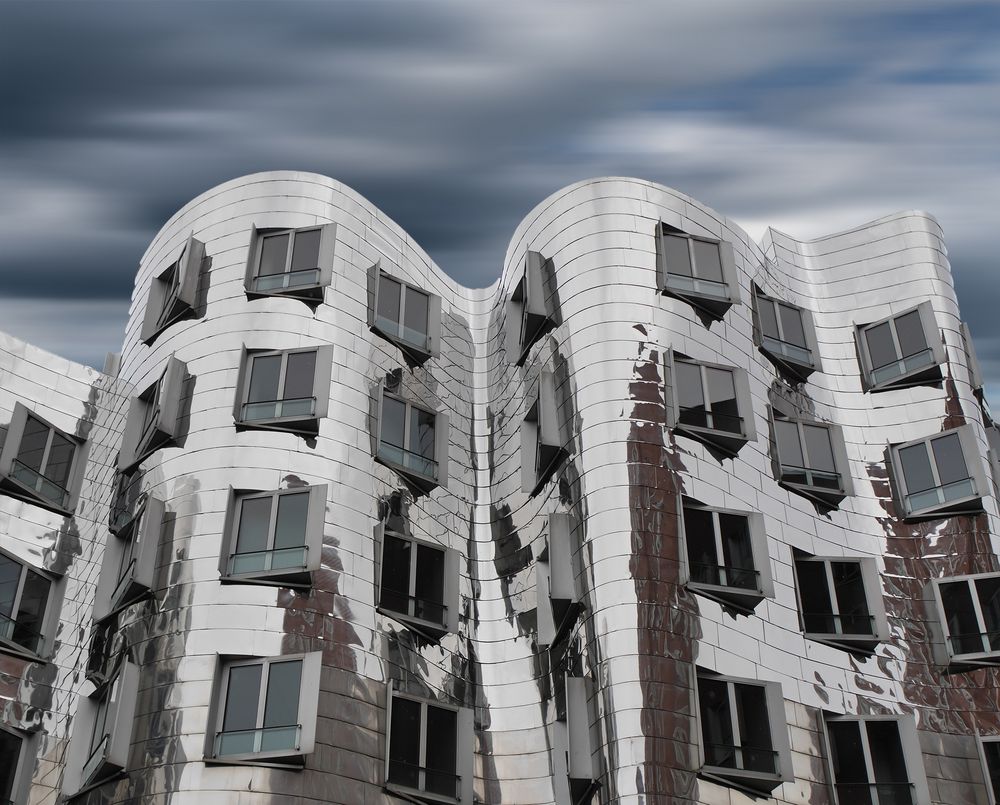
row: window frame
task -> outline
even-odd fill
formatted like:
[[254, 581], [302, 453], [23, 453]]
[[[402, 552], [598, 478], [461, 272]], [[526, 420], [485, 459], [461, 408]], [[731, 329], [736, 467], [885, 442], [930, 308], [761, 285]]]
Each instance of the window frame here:
[[146, 494], [142, 489], [143, 474], [137, 467], [127, 471], [118, 470], [115, 474], [114, 489], [111, 505], [109, 510], [108, 529], [113, 535], [124, 537], [123, 532], [130, 530], [142, 508]]
[[[678, 433], [688, 436], [720, 450], [734, 457], [746, 444], [756, 440], [753, 405], [746, 371], [738, 367], [695, 360], [668, 348], [664, 354], [664, 378], [667, 427]], [[708, 394], [707, 369], [729, 372], [732, 377], [741, 428], [739, 433], [706, 426], [694, 425], [680, 421], [682, 415], [679, 399], [676, 367], [679, 362], [699, 369], [702, 396], [709, 416], [711, 416], [711, 405]]]
[[[72, 515], [77, 504], [89, 447], [89, 441], [83, 440], [53, 425], [48, 419], [29, 409], [18, 400], [14, 406], [13, 414], [0, 454], [0, 490], [14, 497], [58, 514], [68, 516]], [[63, 487], [48, 479], [39, 472], [34, 474], [63, 490], [62, 502], [58, 502], [46, 497], [14, 476], [14, 463], [18, 458], [26, 424], [31, 417], [49, 429], [42, 464], [46, 469], [54, 434], [57, 433], [75, 446], [67, 480], [67, 487]]]
[[102, 621], [152, 594], [154, 590], [161, 536], [166, 514], [164, 501], [147, 495], [130, 526], [106, 541], [104, 556], [95, 599], [93, 616], [96, 621]]
[[12, 615], [18, 612], [23, 594], [28, 571], [34, 573], [49, 583], [39, 631], [35, 632], [37, 645], [33, 648], [13, 640], [13, 634], [7, 637], [5, 629], [9, 628], [12, 634], [17, 622], [17, 617], [7, 619], [12, 626], [6, 627], [0, 621], [0, 654], [18, 656], [38, 662], [46, 662], [52, 651], [59, 619], [64, 590], [63, 577], [33, 565], [12, 553], [0, 548], [0, 557], [20, 566], [17, 584], [11, 611]]
[[[815, 371], [822, 371], [821, 359], [819, 351], [814, 320], [811, 311], [805, 308], [766, 294], [755, 284], [753, 288], [753, 308], [754, 342], [760, 352], [779, 368], [790, 374], [799, 381], [805, 381]], [[781, 306], [794, 310], [798, 313], [806, 344], [804, 348], [780, 338], [765, 335], [760, 311], [763, 304], [769, 304], [773, 308], [779, 336], [784, 336], [784, 326], [778, 310]], [[794, 350], [801, 350], [808, 353], [808, 358], [796, 355]]]
[[[677, 501], [680, 571], [679, 581], [691, 591], [748, 615], [752, 613], [758, 604], [766, 598], [774, 598], [774, 590], [763, 515], [759, 512], [737, 510], [707, 505], [678, 492]], [[713, 532], [717, 561], [721, 561], [725, 552], [721, 535], [719, 514], [746, 518], [750, 552], [754, 565], [753, 572], [757, 581], [755, 589], [695, 580], [691, 561], [685, 513], [688, 508], [712, 513]], [[725, 570], [725, 565], [718, 565], [719, 570]]]
[[175, 444], [181, 433], [180, 422], [182, 401], [189, 377], [185, 363], [171, 354], [159, 379], [130, 401], [130, 407], [118, 457], [118, 469], [123, 472], [131, 470], [159, 449]]
[[[320, 421], [328, 416], [334, 352], [333, 345], [319, 345], [282, 349], [261, 349], [242, 347], [234, 407], [234, 422], [238, 430], [258, 429], [283, 431], [312, 436], [318, 435]], [[284, 416], [263, 417], [259, 419], [245, 419], [244, 413], [249, 393], [252, 376], [253, 362], [257, 359], [278, 355], [282, 357], [277, 386], [282, 389], [287, 372], [288, 355], [309, 352], [316, 353], [312, 388], [314, 404], [311, 415], [295, 414]], [[286, 402], [286, 397], [279, 400], [262, 402]], [[305, 398], [287, 398], [292, 400]]]
[[[247, 299], [279, 297], [296, 299], [315, 306], [323, 301], [325, 289], [331, 285], [336, 247], [337, 223], [316, 223], [305, 226], [288, 228], [278, 227], [258, 228], [252, 224], [244, 282]], [[259, 274], [264, 242], [268, 237], [289, 235], [285, 256], [284, 271], [278, 274], [264, 276], [283, 277], [285, 281], [294, 272], [290, 271], [295, 245], [295, 239], [303, 232], [320, 231], [317, 266], [299, 271], [317, 271], [316, 282], [299, 286], [261, 289], [257, 287], [262, 275]]]
[[[217, 654], [213, 679], [213, 692], [205, 738], [204, 763], [214, 765], [252, 765], [294, 769], [304, 767], [306, 756], [315, 751], [319, 701], [320, 681], [322, 670], [322, 652], [321, 651], [272, 656], [224, 655]], [[293, 749], [281, 749], [223, 755], [218, 754], [219, 738], [223, 733], [222, 729], [229, 684], [229, 671], [232, 667], [259, 665], [268, 669], [266, 673], [262, 670], [258, 691], [258, 723], [266, 705], [267, 682], [270, 664], [301, 661], [298, 703], [297, 746]], [[255, 732], [266, 727], [254, 727]]]
[[[771, 407], [771, 425], [774, 436], [773, 447], [773, 464], [775, 471], [775, 477], [779, 485], [789, 490], [827, 506], [835, 507], [845, 498], [853, 495], [853, 488], [850, 463], [846, 450], [846, 444], [841, 427], [835, 423], [781, 415], [777, 410]], [[797, 469], [809, 474], [808, 478], [815, 472], [830, 474], [810, 467], [799, 467], [783, 464], [780, 454], [780, 445], [775, 424], [778, 420], [795, 424], [798, 432], [800, 453], [808, 461], [808, 451], [804, 436], [804, 426], [820, 427], [826, 430], [828, 434], [836, 473], [839, 477], [840, 485], [837, 490], [808, 483], [804, 484], [784, 479], [784, 468]]]
[[[792, 564], [798, 618], [801, 631], [805, 639], [853, 652], [872, 653], [878, 644], [889, 640], [889, 631], [881, 588], [881, 577], [874, 557], [818, 556], [795, 551]], [[807, 631], [801, 593], [802, 585], [799, 581], [799, 562], [819, 563], [824, 565], [831, 612], [807, 613], [811, 615], [829, 615], [836, 628], [841, 618], [831, 563], [848, 564], [858, 564], [865, 593], [865, 601], [872, 626], [872, 633], [815, 632]]]
[[[794, 779], [788, 731], [784, 708], [784, 699], [780, 682], [767, 680], [748, 679], [718, 674], [698, 665], [695, 675], [695, 684], [693, 692], [699, 776], [729, 786], [744, 790], [758, 796], [768, 794], [780, 785]], [[764, 692], [771, 746], [770, 752], [775, 756], [775, 770], [773, 774], [734, 767], [716, 766], [707, 764], [706, 744], [700, 698], [703, 679], [726, 683], [733, 740], [738, 741], [740, 736], [734, 686], [738, 684], [761, 688]], [[733, 748], [742, 748], [738, 743]]]
[[[326, 509], [329, 491], [328, 483], [268, 490], [235, 489], [230, 486], [219, 566], [220, 580], [224, 583], [249, 583], [306, 588], [311, 587], [311, 573], [321, 568], [323, 539], [325, 531]], [[276, 535], [278, 502], [281, 497], [290, 494], [308, 494], [305, 541], [303, 545], [305, 562], [294, 567], [235, 573], [231, 569], [237, 543], [243, 504], [246, 500], [270, 498], [272, 502], [269, 518], [267, 543], [273, 546]], [[274, 553], [273, 548], [259, 553]]]
[[547, 517], [546, 549], [536, 559], [537, 631], [539, 645], [550, 646], [558, 645], [576, 622], [583, 607], [580, 584], [579, 554], [574, 533], [572, 516], [564, 512], [552, 512]]
[[551, 285], [554, 271], [552, 261], [543, 257], [539, 252], [528, 250], [523, 261], [523, 273], [509, 294], [506, 307], [505, 330], [505, 342], [508, 359], [517, 366], [523, 366], [533, 346], [558, 325], [552, 291], [546, 287]]
[[139, 340], [151, 346], [158, 336], [176, 322], [194, 315], [197, 304], [198, 287], [206, 254], [205, 244], [192, 234], [186, 241], [177, 259], [152, 280], [149, 291]]
[[534, 497], [545, 487], [571, 453], [562, 411], [562, 407], [557, 390], [555, 374], [543, 369], [539, 374], [536, 392], [521, 425], [521, 467], [522, 491]]
[[[729, 241], [711, 236], [688, 233], [661, 220], [656, 227], [656, 264], [658, 289], [661, 294], [677, 298], [708, 314], [716, 320], [721, 320], [729, 308], [741, 302], [733, 244]], [[691, 270], [691, 288], [679, 288], [676, 279], [671, 286], [671, 274], [668, 264], [665, 240], [668, 236], [686, 239]], [[709, 243], [718, 246], [722, 282], [699, 278], [697, 274], [697, 262], [695, 258], [695, 242]], [[726, 296], [708, 294], [697, 289], [697, 282], [725, 286]], [[674, 272], [673, 277], [685, 276]]]
[[1000, 805], [1000, 773], [998, 773], [998, 778], [994, 780], [990, 770], [986, 749], [987, 744], [1000, 745], [1000, 735], [994, 736], [985, 736], [977, 733], [977, 749], [983, 773], [984, 781], [988, 799], [990, 805]]
[[[842, 797], [838, 791], [838, 785], [833, 753], [833, 743], [829, 728], [829, 723], [858, 723], [867, 774], [871, 774], [873, 770], [870, 748], [870, 740], [865, 725], [869, 722], [892, 722], [896, 723], [900, 751], [905, 765], [911, 792], [913, 805], [930, 805], [931, 801], [917, 731], [912, 717], [900, 715], [865, 715], [825, 713], [822, 722], [823, 737], [827, 750], [825, 754], [825, 763], [834, 805], [850, 805], [857, 800], [852, 797]], [[868, 785], [870, 794], [871, 787], [880, 783], [848, 783], [848, 785]]]
[[[401, 623], [434, 642], [439, 641], [445, 634], [458, 632], [461, 601], [460, 588], [460, 556], [457, 550], [386, 527], [386, 522], [378, 522], [373, 530], [375, 545], [375, 610]], [[409, 613], [401, 612], [383, 604], [381, 598], [383, 582], [384, 554], [385, 539], [387, 535], [410, 543], [414, 546], [428, 548], [442, 553], [444, 557], [444, 576], [442, 588], [442, 604], [445, 614], [443, 622], [432, 621]], [[411, 551], [408, 585], [410, 600], [414, 599], [416, 576], [417, 551]]]
[[[941, 366], [946, 360], [945, 349], [930, 301], [925, 301], [874, 322], [855, 325], [855, 339], [861, 363], [861, 375], [864, 391], [877, 392], [937, 382], [942, 379]], [[932, 363], [918, 366], [908, 370], [904, 369], [900, 374], [881, 380], [874, 379], [874, 373], [891, 365], [873, 368], [866, 332], [887, 323], [897, 357], [901, 352], [895, 320], [917, 311], [927, 349], [918, 354], [929, 351]], [[898, 357], [894, 364], [905, 364], [906, 358]]]
[[[17, 756], [13, 765], [8, 767], [14, 769], [10, 791], [10, 799], [0, 801], [11, 805], [21, 802], [27, 802], [27, 796], [31, 786], [32, 768], [37, 755], [39, 730], [27, 731], [0, 722], [0, 731], [10, 735], [19, 741]], [[5, 758], [0, 758], [1, 763]]]
[[[386, 789], [406, 798], [414, 798], [418, 801], [471, 804], [473, 800], [473, 779], [474, 713], [472, 709], [411, 694], [397, 688], [397, 682], [390, 679], [387, 686], [386, 703], [384, 775]], [[393, 701], [398, 698], [421, 704], [419, 754], [422, 762], [426, 764], [427, 728], [427, 707], [434, 707], [456, 712], [456, 763], [456, 797], [447, 797], [419, 788], [413, 788], [390, 779], [392, 738], [392, 717]]]
[[[424, 404], [410, 399], [399, 391], [391, 391], [383, 380], [377, 387], [377, 419], [374, 437], [374, 460], [398, 473], [410, 487], [419, 493], [428, 494], [437, 487], [447, 488], [449, 477], [450, 434], [448, 413], [440, 410], [436, 411]], [[383, 453], [382, 427], [384, 422], [383, 405], [386, 396], [405, 405], [403, 443], [410, 444], [411, 423], [410, 410], [415, 409], [434, 416], [434, 459], [421, 459], [435, 463], [438, 471], [433, 475], [428, 475], [395, 460]], [[401, 449], [405, 456], [413, 453], [408, 448], [388, 445], [395, 449]]]
[[[440, 296], [403, 279], [382, 269], [379, 261], [368, 268], [368, 326], [370, 330], [399, 348], [410, 362], [420, 365], [430, 358], [439, 356], [442, 326], [442, 309]], [[403, 321], [390, 322], [396, 325], [396, 331], [392, 332], [390, 328], [380, 323], [378, 313], [378, 306], [382, 276], [400, 285], [400, 306], [398, 310], [398, 319], [404, 320], [407, 293], [415, 292], [427, 296], [427, 331], [424, 344], [415, 343], [402, 336]]]
[[[983, 512], [982, 500], [988, 489], [987, 482], [976, 438], [971, 425], [967, 424], [906, 442], [889, 446], [889, 465], [897, 506], [903, 520], [932, 519], [967, 513]], [[935, 492], [940, 493], [944, 487], [940, 484], [940, 475], [935, 455], [931, 443], [940, 439], [957, 437], [969, 477], [946, 486], [972, 481], [972, 490], [970, 494], [911, 510], [903, 464], [900, 454], [902, 450], [924, 444], [933, 478], [938, 485], [930, 489], [921, 490], [912, 495], [921, 495]]]
[[[934, 624], [936, 651], [936, 659], [941, 666], [948, 666], [960, 670], [964, 668], [993, 667], [1000, 665], [1000, 617], [994, 632], [988, 629], [976, 583], [980, 580], [1000, 579], [1000, 572], [988, 572], [931, 579], [928, 584], [928, 593], [926, 597], [932, 603], [936, 620]], [[959, 652], [954, 649], [954, 640], [960, 637], [968, 637], [972, 635], [952, 635], [949, 624], [948, 613], [941, 590], [942, 585], [965, 583], [970, 591], [970, 598], [978, 627], [982, 630], [979, 634], [982, 645], [992, 633], [997, 635], [998, 648], [994, 650], [975, 652]]]

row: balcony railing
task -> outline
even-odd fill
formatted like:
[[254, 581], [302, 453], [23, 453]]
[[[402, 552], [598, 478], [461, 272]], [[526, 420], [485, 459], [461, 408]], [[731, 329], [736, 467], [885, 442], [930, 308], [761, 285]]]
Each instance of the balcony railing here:
[[380, 595], [379, 606], [385, 609], [402, 615], [419, 619], [443, 626], [446, 622], [447, 607], [443, 602], [410, 595], [400, 592], [389, 590], [383, 588]]
[[840, 473], [831, 472], [793, 465], [781, 464], [781, 478], [783, 482], [814, 488], [820, 490], [840, 491], [843, 487]]
[[15, 480], [34, 491], [41, 497], [63, 508], [67, 507], [69, 500], [69, 494], [68, 490], [23, 463], [15, 458], [12, 465], [12, 476]]
[[286, 751], [293, 752], [300, 750], [301, 725], [285, 725], [244, 730], [226, 731], [216, 733], [215, 746], [215, 753], [217, 757]]
[[678, 274], [668, 272], [666, 284], [667, 289], [684, 294], [691, 294], [708, 297], [719, 300], [729, 300], [729, 290], [727, 284], [723, 282]]
[[303, 269], [275, 274], [261, 275], [256, 278], [254, 285], [255, 290], [262, 291], [284, 290], [317, 286], [320, 281], [320, 268], [311, 268]]
[[389, 783], [450, 798], [459, 799], [461, 795], [461, 777], [450, 770], [433, 769], [404, 761], [390, 758], [389, 765]]
[[705, 743], [706, 765], [721, 768], [729, 768], [765, 774], [778, 774], [778, 752], [768, 747], [760, 747], [738, 746], [727, 744]]
[[906, 504], [909, 511], [914, 512], [946, 504], [958, 500], [975, 496], [976, 492], [975, 481], [971, 478], [965, 478], [941, 486], [906, 495]]
[[316, 397], [307, 397], [264, 401], [256, 401], [243, 404], [243, 421], [256, 421], [286, 418], [303, 418], [315, 415]]
[[876, 385], [887, 382], [920, 369], [934, 365], [933, 349], [927, 349], [880, 367], [874, 368], [871, 373], [872, 382]]
[[37, 654], [41, 648], [43, 637], [41, 633], [28, 627], [5, 615], [0, 614], [0, 639], [7, 641]]
[[801, 346], [767, 335], [762, 335], [762, 345], [767, 351], [781, 356], [794, 362], [808, 366], [813, 366], [813, 360], [811, 351]]
[[825, 635], [848, 636], [863, 636], [867, 637], [875, 635], [875, 617], [868, 614], [838, 614], [819, 612], [821, 613], [803, 613], [804, 628], [807, 633]]
[[267, 572], [281, 570], [304, 569], [306, 565], [308, 546], [302, 545], [293, 547], [260, 551], [237, 553], [230, 556], [229, 565], [229, 573], [235, 575]]
[[702, 407], [688, 407], [680, 406], [679, 424], [709, 429], [725, 433], [740, 435], [744, 433], [743, 418], [737, 415], [727, 414], [713, 411], [709, 411]]
[[379, 445], [379, 457], [389, 463], [430, 479], [436, 479], [438, 470], [438, 463], [432, 459], [388, 442], [382, 441]]
[[695, 583], [737, 588], [743, 590], [756, 591], [760, 589], [759, 579], [760, 573], [754, 569], [705, 563], [692, 562], [691, 567], [691, 581]]
[[427, 350], [427, 333], [408, 327], [401, 323], [385, 317], [381, 315], [376, 315], [375, 324], [380, 331], [391, 337], [396, 338], [420, 350]]
[[836, 783], [835, 786], [840, 802], [855, 805], [914, 805], [914, 785], [909, 782], [885, 782], [865, 783]]
[[949, 639], [953, 654], [958, 655], [1000, 652], [1000, 631], [996, 631], [961, 633], [949, 635]]

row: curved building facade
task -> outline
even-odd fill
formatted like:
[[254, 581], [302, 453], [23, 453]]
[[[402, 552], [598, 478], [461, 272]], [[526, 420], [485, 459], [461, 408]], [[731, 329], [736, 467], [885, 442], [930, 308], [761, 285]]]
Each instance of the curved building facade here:
[[514, 232], [497, 284], [477, 291], [457, 286], [399, 226], [351, 189], [320, 175], [277, 171], [229, 181], [190, 201], [165, 224], [141, 260], [122, 352], [97, 373], [0, 336], [0, 797], [21, 803], [520, 803], [995, 803], [1000, 790], [1000, 564], [997, 559], [996, 434], [967, 329], [962, 324], [940, 228], [928, 215], [909, 211], [807, 243], [771, 230], [760, 245], [732, 222], [677, 191], [635, 179], [596, 179], [564, 188], [537, 206]]

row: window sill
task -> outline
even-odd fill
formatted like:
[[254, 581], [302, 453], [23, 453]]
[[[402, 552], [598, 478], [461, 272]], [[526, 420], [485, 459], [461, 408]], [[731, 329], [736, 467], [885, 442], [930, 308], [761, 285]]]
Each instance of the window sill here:
[[226, 584], [255, 584], [265, 586], [287, 587], [301, 589], [308, 589], [312, 587], [311, 571], [303, 567], [285, 569], [268, 572], [240, 574], [225, 574], [220, 576], [220, 582]]
[[941, 382], [943, 378], [940, 365], [936, 363], [880, 382], [873, 381], [871, 370], [866, 371], [865, 378], [868, 392], [875, 393], [900, 389], [921, 385], [931, 385]]
[[836, 508], [842, 500], [849, 496], [847, 491], [842, 489], [832, 489], [805, 485], [787, 481], [779, 478], [778, 482], [780, 486], [823, 505], [829, 507]]
[[400, 796], [412, 802], [423, 803], [427, 802], [434, 803], [456, 803], [461, 802], [461, 798], [457, 797], [450, 797], [405, 786], [398, 783], [387, 782], [385, 786], [385, 790], [395, 795]]
[[319, 418], [313, 415], [305, 417], [286, 417], [270, 419], [252, 420], [239, 419], [235, 420], [236, 431], [257, 430], [282, 431], [311, 437], [317, 435], [319, 431]]
[[318, 284], [306, 285], [288, 288], [279, 288], [263, 290], [251, 287], [246, 289], [246, 297], [250, 300], [264, 298], [285, 298], [297, 300], [311, 306], [320, 305], [324, 300], [326, 285]]
[[284, 753], [267, 753], [211, 757], [207, 756], [202, 759], [206, 765], [217, 766], [257, 766], [299, 771], [305, 766], [306, 753], [294, 754], [286, 752]]
[[376, 462], [383, 465], [399, 474], [404, 480], [416, 490], [426, 495], [441, 484], [436, 477], [424, 475], [415, 471], [387, 458], [379, 452], [374, 457]]
[[34, 490], [11, 477], [3, 474], [0, 478], [0, 493], [5, 493], [14, 498], [33, 505], [37, 506], [53, 513], [69, 517], [73, 515], [75, 508], [75, 501], [71, 499], [72, 505], [64, 507], [48, 499], [41, 496]]
[[833, 648], [853, 653], [872, 654], [877, 646], [884, 640], [880, 635], [844, 635], [808, 632], [803, 632], [803, 637], [810, 641], [827, 645]]
[[757, 605], [767, 597], [762, 591], [731, 587], [698, 582], [688, 581], [686, 585], [690, 591], [715, 601], [725, 607], [729, 607], [737, 610], [743, 614], [748, 615], [753, 613]]
[[34, 663], [40, 663], [44, 664], [48, 662], [41, 654], [34, 652], [27, 648], [21, 645], [5, 639], [0, 639], [0, 654], [12, 656]]
[[389, 332], [377, 324], [372, 324], [369, 330], [392, 344], [402, 351], [407, 358], [415, 365], [421, 365], [433, 356], [431, 348], [426, 342], [422, 345], [415, 343]]
[[735, 301], [731, 296], [727, 288], [725, 296], [700, 292], [691, 289], [681, 288], [671, 284], [669, 277], [667, 283], [659, 289], [662, 295], [671, 296], [689, 304], [693, 307], [706, 313], [717, 320], [721, 320]]
[[782, 775], [736, 769], [724, 767], [717, 767], [705, 765], [699, 771], [699, 775], [711, 781], [743, 790], [753, 795], [757, 796], [768, 794], [785, 781]]
[[722, 451], [732, 456], [736, 456], [741, 449], [750, 441], [750, 437], [744, 434], [725, 431], [679, 423], [672, 428], [675, 432], [704, 443], [708, 446]]
[[818, 367], [812, 362], [803, 362], [779, 352], [768, 349], [764, 344], [760, 344], [757, 349], [770, 361], [778, 368], [793, 376], [797, 380], [805, 382], [813, 372], [817, 371]]
[[415, 631], [433, 642], [437, 643], [445, 636], [450, 633], [448, 626], [444, 624], [429, 621], [392, 610], [378, 604], [376, 611], [396, 621], [406, 627]]
[[916, 521], [936, 519], [945, 519], [956, 515], [984, 513], [981, 495], [976, 494], [930, 507], [906, 512], [901, 519], [905, 521]]

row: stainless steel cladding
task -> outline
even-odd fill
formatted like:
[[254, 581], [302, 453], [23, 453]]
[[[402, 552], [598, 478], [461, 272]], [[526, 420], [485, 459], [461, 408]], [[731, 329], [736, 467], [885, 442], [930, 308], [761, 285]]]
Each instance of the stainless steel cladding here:
[[188, 203], [160, 231], [142, 258], [121, 357], [97, 373], [0, 336], [0, 421], [6, 426], [0, 462], [0, 796], [17, 802], [480, 803], [990, 803], [1000, 782], [1000, 720], [995, 716], [1000, 648], [1000, 565], [997, 558], [996, 436], [935, 220], [909, 212], [805, 243], [770, 230], [761, 244], [694, 199], [635, 179], [594, 179], [563, 189], [539, 205], [514, 232], [498, 283], [476, 291], [458, 286], [390, 219], [351, 189], [320, 175], [275, 171], [226, 182]]

